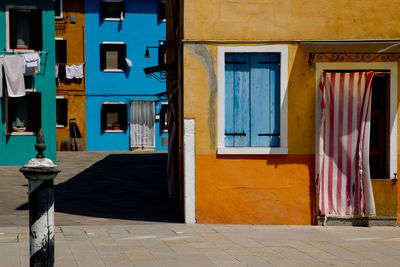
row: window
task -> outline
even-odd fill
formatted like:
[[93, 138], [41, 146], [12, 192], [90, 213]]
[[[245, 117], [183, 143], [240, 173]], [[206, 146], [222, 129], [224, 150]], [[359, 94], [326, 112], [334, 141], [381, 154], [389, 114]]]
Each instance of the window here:
[[42, 50], [42, 14], [41, 10], [27, 9], [9, 9], [9, 48], [12, 49], [38, 50]]
[[66, 127], [68, 124], [68, 100], [63, 98], [57, 98], [56, 101], [56, 121], [57, 127]]
[[55, 15], [55, 19], [62, 19], [63, 17], [63, 0], [55, 0], [54, 5]]
[[103, 19], [106, 20], [112, 20], [121, 21], [124, 19], [125, 15], [125, 3], [121, 0], [103, 0], [101, 6], [101, 14]]
[[127, 105], [119, 102], [115, 102], [117, 103], [105, 103], [102, 105], [101, 112], [101, 123], [102, 131], [109, 132], [113, 132], [113, 131], [117, 132], [126, 131], [127, 127]]
[[218, 54], [219, 77], [218, 92], [218, 154], [287, 154], [287, 101], [285, 101], [287, 84], [287, 67], [288, 57], [287, 46], [220, 46]]
[[56, 64], [66, 64], [67, 60], [67, 41], [65, 40], [60, 40], [58, 39], [54, 42], [56, 42]]
[[168, 132], [168, 122], [167, 118], [168, 104], [166, 103], [162, 103], [160, 110], [160, 130], [163, 132]]
[[127, 66], [126, 61], [126, 44], [120, 43], [102, 43], [104, 44], [100, 44], [100, 69], [104, 71], [108, 71], [125, 70]]
[[32, 134], [37, 132], [41, 127], [41, 93], [35, 92], [27, 92], [24, 97], [18, 97], [14, 98], [10, 97], [7, 97], [7, 130], [8, 134]]
[[166, 22], [166, 2], [165, 0], [161, 0], [161, 1], [158, 6], [158, 21], [161, 22]]

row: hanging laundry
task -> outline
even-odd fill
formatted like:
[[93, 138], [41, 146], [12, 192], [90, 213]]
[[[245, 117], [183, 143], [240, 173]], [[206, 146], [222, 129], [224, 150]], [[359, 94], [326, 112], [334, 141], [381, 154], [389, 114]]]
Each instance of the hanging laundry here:
[[65, 75], [67, 79], [82, 79], [83, 77], [83, 66], [82, 64], [77, 66], [77, 65], [74, 64], [70, 66], [66, 65], [65, 64], [65, 69], [66, 75]]
[[3, 97], [3, 82], [2, 71], [3, 59], [4, 58], [0, 57], [0, 97]]
[[12, 56], [7, 56], [3, 58], [5, 77], [6, 75], [6, 81], [8, 93], [8, 97], [20, 97], [25, 96], [24, 70], [24, 57], [19, 55], [10, 55]]
[[37, 53], [27, 53], [25, 54], [24, 55], [25, 71], [25, 75], [33, 75], [37, 74], [40, 70], [40, 55]]
[[74, 65], [71, 66], [65, 65], [65, 69], [66, 75], [65, 75], [67, 79], [73, 79], [74, 77]]
[[74, 67], [74, 77], [77, 79], [82, 79], [83, 77], [83, 64], [79, 64], [81, 65], [73, 65]]
[[57, 63], [55, 66], [55, 71], [56, 83], [57, 87], [60, 83], [59, 72], [59, 66]]

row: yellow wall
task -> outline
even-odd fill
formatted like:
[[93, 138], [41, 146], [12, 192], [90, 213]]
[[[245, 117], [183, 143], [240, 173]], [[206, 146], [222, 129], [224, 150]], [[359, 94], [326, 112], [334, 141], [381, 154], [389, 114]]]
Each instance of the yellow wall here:
[[184, 0], [184, 39], [189, 40], [307, 40], [315, 39], [320, 40], [373, 39], [400, 39], [400, 30], [397, 24], [392, 22], [397, 21], [400, 11], [400, 0], [381, 1], [371, 0], [358, 1], [344, 0], [279, 0]]
[[[217, 45], [193, 44], [185, 44], [184, 49], [184, 118], [194, 118], [196, 122], [195, 136], [196, 140], [196, 222], [205, 223], [294, 224], [310, 224], [315, 223], [315, 148], [315, 72], [308, 64], [308, 54], [297, 46], [289, 43], [288, 121], [288, 155], [234, 155], [230, 156], [216, 155], [217, 137]], [[397, 186], [393, 186], [391, 181], [381, 182], [375, 180], [373, 184], [378, 215], [391, 214], [397, 209]]]
[[314, 187], [315, 159], [314, 155], [315, 129], [315, 99], [314, 95], [315, 77], [308, 72], [307, 55], [298, 50], [296, 45], [289, 45], [289, 87], [288, 91], [289, 111], [288, 121], [289, 127], [288, 139], [289, 155], [275, 156], [222, 156], [216, 154], [217, 132], [217, 91], [216, 82], [217, 78], [216, 45], [185, 44], [184, 57], [184, 118], [196, 118], [196, 218], [198, 222], [217, 223], [252, 223], [275, 224], [310, 224], [314, 222], [315, 191]]
[[[61, 37], [67, 41], [67, 65], [77, 65], [85, 63], [84, 48], [84, 34], [85, 18], [84, 1], [78, 0], [71, 0], [67, 1], [63, 1], [63, 9], [64, 15], [63, 19], [55, 20], [56, 30], [56, 37]], [[86, 122], [85, 99], [85, 73], [83, 79], [74, 79], [70, 80], [66, 79], [61, 79], [59, 84], [57, 84], [57, 96], [62, 96], [68, 100], [68, 119], [75, 118], [79, 129], [81, 133], [83, 142], [85, 149], [86, 143]], [[57, 128], [57, 148], [60, 149], [61, 138], [70, 138], [70, 133], [69, 126], [62, 128]], [[70, 23], [70, 16], [76, 16], [76, 23]]]
[[[195, 118], [196, 202], [196, 221], [202, 223], [294, 224], [311, 224], [316, 222], [315, 163], [315, 71], [308, 64], [308, 53], [299, 48], [298, 40], [333, 40], [400, 39], [400, 27], [391, 21], [397, 21], [400, 13], [400, 0], [377, 2], [373, 0], [357, 1], [342, 0], [338, 1], [320, 0], [284, 0], [280, 1], [262, 0], [184, 0], [183, 19], [183, 118]], [[289, 48], [288, 115], [288, 155], [241, 155], [227, 156], [217, 155], [217, 84], [218, 78], [217, 67], [217, 55], [218, 45], [233, 45], [237, 44], [246, 45], [286, 44]], [[397, 208], [397, 186], [387, 181], [373, 181], [373, 186], [378, 215], [392, 216], [400, 213], [400, 206]]]

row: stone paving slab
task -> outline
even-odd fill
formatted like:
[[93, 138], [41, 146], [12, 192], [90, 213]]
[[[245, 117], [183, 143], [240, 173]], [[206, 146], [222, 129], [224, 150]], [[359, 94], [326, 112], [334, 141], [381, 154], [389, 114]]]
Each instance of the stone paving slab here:
[[[188, 225], [176, 223], [146, 223], [133, 225], [77, 225], [56, 227], [55, 242], [56, 266], [96, 267], [101, 266], [204, 266], [364, 266], [398, 266], [400, 261], [400, 227], [371, 227], [367, 228], [355, 227], [287, 226], [222, 225]], [[29, 258], [29, 238], [27, 226], [0, 226], [0, 266], [28, 266]]]

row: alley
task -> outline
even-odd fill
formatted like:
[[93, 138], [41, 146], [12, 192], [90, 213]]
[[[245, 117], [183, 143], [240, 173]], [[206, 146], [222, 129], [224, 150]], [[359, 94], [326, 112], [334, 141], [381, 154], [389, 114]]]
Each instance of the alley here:
[[[130, 224], [140, 221], [176, 222], [178, 218], [176, 200], [167, 197], [166, 182], [167, 153], [133, 152], [58, 152], [58, 165], [62, 170], [55, 180], [55, 225], [110, 224]], [[19, 171], [19, 167], [0, 167], [0, 225], [13, 225], [17, 226], [28, 225], [28, 215], [27, 196], [28, 185], [27, 181]]]

